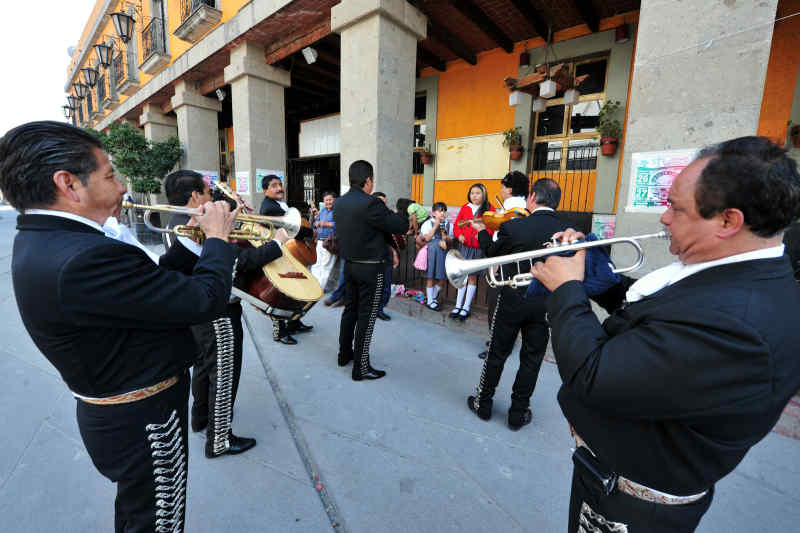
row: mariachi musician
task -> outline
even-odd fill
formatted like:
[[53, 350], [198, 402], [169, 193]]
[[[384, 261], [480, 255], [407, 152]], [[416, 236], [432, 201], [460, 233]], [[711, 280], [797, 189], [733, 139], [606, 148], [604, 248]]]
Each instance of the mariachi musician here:
[[[468, 407], [481, 419], [488, 420], [492, 414], [493, 395], [499, 382], [505, 361], [512, 351], [517, 335], [521, 332], [520, 366], [513, 386], [508, 421], [509, 429], [516, 430], [531, 422], [532, 414], [529, 406], [549, 338], [549, 331], [545, 319], [545, 297], [525, 299], [525, 288], [506, 287], [501, 288], [494, 311], [491, 316], [489, 347], [475, 395], [467, 398]], [[478, 232], [478, 239], [485, 256], [490, 257], [540, 249], [549, 241], [552, 235], [566, 227], [556, 215], [555, 210], [560, 201], [561, 189], [555, 181], [546, 178], [535, 181], [528, 196], [528, 177], [521, 172], [515, 171], [507, 174], [500, 184], [506, 212], [524, 202], [531, 215], [524, 217], [517, 217], [501, 224], [493, 241], [483, 223], [473, 221], [472, 225]], [[530, 263], [518, 264], [500, 266], [504, 279], [530, 270]]]
[[[262, 178], [261, 187], [265, 197], [261, 204], [259, 214], [269, 216], [282, 216], [290, 209], [284, 201], [285, 191], [280, 177], [276, 175], [268, 175]], [[273, 325], [273, 340], [284, 344], [291, 345], [297, 344], [297, 340], [291, 334], [302, 333], [312, 330], [313, 326], [304, 324], [300, 319], [289, 320], [272, 317]], [[311, 229], [303, 226], [296, 238], [300, 242], [314, 235]]]
[[[213, 321], [193, 326], [192, 331], [199, 349], [199, 353], [193, 369], [192, 386], [193, 402], [191, 420], [191, 429], [196, 432], [206, 429], [207, 435], [205, 454], [208, 459], [225, 454], [239, 454], [255, 446], [255, 439], [239, 437], [233, 434], [231, 428], [234, 405], [241, 373], [243, 332], [241, 319], [242, 309], [238, 296], [231, 296], [226, 310]], [[179, 170], [168, 175], [163, 182], [169, 204], [193, 208], [212, 200], [211, 189], [200, 173], [189, 170]], [[236, 258], [236, 272], [259, 270], [266, 264], [282, 255], [280, 244], [289, 239], [286, 230], [277, 229], [274, 239], [257, 248], [243, 248], [231, 242], [230, 247]], [[170, 247], [170, 257], [175, 258], [176, 269], [192, 269], [203, 248], [187, 237], [179, 236]], [[172, 227], [188, 222], [188, 215], [173, 215], [168, 226]]]

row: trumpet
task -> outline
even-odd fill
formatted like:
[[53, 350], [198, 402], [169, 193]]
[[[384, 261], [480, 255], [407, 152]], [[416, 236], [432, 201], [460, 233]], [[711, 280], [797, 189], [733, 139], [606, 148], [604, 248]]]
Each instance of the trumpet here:
[[515, 288], [529, 285], [535, 279], [531, 273], [519, 273], [508, 279], [504, 279], [501, 273], [499, 280], [495, 274], [495, 268], [502, 265], [545, 257], [550, 255], [602, 246], [624, 243], [632, 246], [637, 253], [637, 259], [630, 266], [611, 269], [616, 274], [630, 272], [640, 268], [644, 262], [644, 254], [641, 245], [638, 241], [652, 238], [661, 239], [670, 239], [670, 231], [665, 230], [655, 233], [629, 237], [621, 237], [568, 244], [558, 244], [554, 238], [553, 243], [547, 243], [549, 247], [541, 249], [488, 258], [466, 260], [457, 250], [452, 250], [447, 254], [445, 262], [446, 273], [449, 280], [457, 289], [464, 286], [470, 274], [483, 270], [488, 268], [488, 282], [491, 287], [499, 287], [508, 286]]
[[[232, 230], [228, 237], [235, 239], [254, 240], [270, 240], [274, 235], [276, 228], [282, 228], [286, 231], [290, 238], [294, 238], [300, 230], [301, 222], [301, 216], [297, 208], [290, 208], [284, 216], [267, 216], [242, 213], [236, 216], [235, 221], [243, 224], [242, 228]], [[123, 201], [122, 208], [144, 210], [143, 220], [146, 227], [154, 232], [163, 233], [172, 233], [200, 241], [204, 240], [204, 233], [199, 226], [178, 225], [171, 229], [155, 226], [151, 223], [150, 218], [153, 212], [188, 215], [189, 216], [202, 215], [201, 209], [167, 205], [142, 205]]]

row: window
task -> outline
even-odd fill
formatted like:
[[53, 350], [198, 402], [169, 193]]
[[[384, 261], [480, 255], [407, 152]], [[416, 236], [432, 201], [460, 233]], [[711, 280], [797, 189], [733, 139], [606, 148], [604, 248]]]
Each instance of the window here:
[[596, 168], [600, 136], [598, 130], [598, 114], [605, 100], [605, 92], [607, 81], [608, 57], [595, 57], [565, 62], [571, 74], [575, 76], [589, 75], [578, 88], [581, 94], [576, 104], [566, 104], [563, 98], [564, 90], [558, 91], [555, 97], [548, 100], [546, 110], [534, 114], [535, 134], [532, 142], [530, 164], [530, 171], [553, 171], [592, 170]]
[[424, 173], [424, 166], [421, 159], [421, 153], [426, 149], [426, 109], [427, 101], [426, 92], [416, 93], [414, 107], [413, 145], [412, 160], [412, 174], [416, 175]]

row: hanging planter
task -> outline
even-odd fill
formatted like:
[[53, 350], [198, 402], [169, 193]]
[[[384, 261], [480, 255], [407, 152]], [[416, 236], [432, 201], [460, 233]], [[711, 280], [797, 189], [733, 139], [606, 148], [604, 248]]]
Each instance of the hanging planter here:
[[503, 132], [504, 138], [503, 145], [509, 147], [510, 159], [515, 160], [520, 159], [524, 150], [522, 143], [521, 127], [514, 127], [516, 128], [511, 128]]
[[602, 155], [612, 156], [616, 153], [618, 145], [618, 139], [611, 137], [602, 137], [600, 142], [601, 150]]
[[518, 160], [521, 158], [524, 151], [524, 147], [520, 145], [513, 145], [509, 147], [510, 159], [513, 160]]

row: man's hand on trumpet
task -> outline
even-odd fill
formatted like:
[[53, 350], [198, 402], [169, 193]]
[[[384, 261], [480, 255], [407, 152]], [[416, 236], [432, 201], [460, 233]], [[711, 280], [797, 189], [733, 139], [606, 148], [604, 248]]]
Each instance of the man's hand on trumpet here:
[[[556, 255], [548, 256], [545, 260], [533, 264], [531, 274], [552, 292], [564, 283], [571, 281], [583, 281], [585, 274], [585, 250], [579, 250], [571, 257], [564, 257]], [[559, 240], [564, 244], [570, 244], [584, 239], [586, 235], [571, 228], [553, 235], [553, 240]]]
[[276, 230], [274, 235], [273, 240], [277, 241], [281, 244], [285, 244], [290, 238], [288, 234], [285, 229], [281, 227]]
[[230, 211], [230, 205], [225, 201], [218, 201], [214, 202], [207, 202], [200, 208], [204, 211], [201, 215], [197, 215], [193, 218], [203, 231], [207, 239], [210, 238], [218, 238], [227, 241], [230, 233], [233, 228], [233, 222], [241, 211], [242, 207], [237, 207], [234, 211]]

